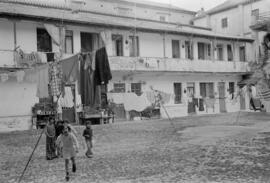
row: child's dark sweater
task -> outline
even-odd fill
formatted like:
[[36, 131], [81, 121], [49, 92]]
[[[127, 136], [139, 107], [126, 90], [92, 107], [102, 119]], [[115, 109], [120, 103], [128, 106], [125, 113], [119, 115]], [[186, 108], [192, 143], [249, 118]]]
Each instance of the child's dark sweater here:
[[92, 140], [93, 133], [91, 128], [85, 128], [85, 130], [83, 132], [83, 136], [84, 136], [86, 140]]

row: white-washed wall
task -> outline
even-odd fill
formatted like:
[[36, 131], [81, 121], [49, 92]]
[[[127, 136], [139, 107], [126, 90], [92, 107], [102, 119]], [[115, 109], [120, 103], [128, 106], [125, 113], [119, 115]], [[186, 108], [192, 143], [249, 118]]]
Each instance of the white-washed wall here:
[[0, 83], [0, 99], [1, 103], [0, 108], [0, 130], [26, 130], [30, 128], [31, 124], [32, 112], [31, 110], [34, 104], [38, 102], [38, 98], [36, 96], [36, 92], [37, 88], [36, 84], [30, 83], [18, 83], [14, 77], [13, 79], [15, 81], [8, 81], [4, 83]]
[[[113, 83], [126, 83], [126, 91], [130, 91], [130, 84], [140, 82], [144, 83], [142, 86], [142, 91], [144, 92], [151, 91], [150, 86], [157, 90], [170, 94], [174, 94], [174, 83], [182, 83], [182, 104], [174, 104], [174, 100], [172, 97], [168, 104], [164, 105], [171, 118], [180, 117], [188, 115], [188, 110], [186, 101], [183, 93], [186, 88], [188, 82], [195, 82], [195, 97], [200, 97], [200, 90], [199, 83], [206, 83], [210, 82], [214, 83], [214, 87], [215, 97], [218, 98], [218, 82], [225, 82], [226, 98], [226, 107], [228, 112], [235, 112], [240, 110], [240, 103], [239, 99], [235, 102], [229, 99], [229, 94], [227, 90], [230, 82], [235, 82], [235, 90], [237, 86], [237, 82], [241, 80], [240, 76], [221, 75], [209, 74], [188, 74], [184, 75], [178, 74], [171, 74], [159, 72], [155, 73], [135, 73], [130, 72], [125, 74], [113, 72], [113, 78], [108, 87], [109, 91], [113, 90]], [[204, 111], [201, 112], [197, 111], [197, 114], [207, 114], [218, 113], [220, 112], [219, 105], [219, 100], [217, 99], [215, 103], [215, 110], [210, 109], [208, 112]], [[162, 118], [167, 118], [167, 115], [163, 108], [161, 110], [161, 114]], [[125, 80], [122, 79], [125, 78]]]

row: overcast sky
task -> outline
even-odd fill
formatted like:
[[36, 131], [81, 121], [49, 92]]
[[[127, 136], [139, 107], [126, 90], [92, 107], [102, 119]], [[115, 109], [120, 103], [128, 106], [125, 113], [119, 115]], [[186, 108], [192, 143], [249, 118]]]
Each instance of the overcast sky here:
[[216, 6], [224, 2], [226, 0], [148, 0], [151, 1], [163, 3], [175, 5], [181, 8], [188, 9], [188, 10], [197, 11], [202, 8], [203, 6], [205, 10], [207, 10]]

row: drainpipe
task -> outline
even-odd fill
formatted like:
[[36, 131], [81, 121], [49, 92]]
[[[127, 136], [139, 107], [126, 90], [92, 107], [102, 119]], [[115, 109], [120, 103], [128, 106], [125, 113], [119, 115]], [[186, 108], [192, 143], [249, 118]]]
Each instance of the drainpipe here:
[[166, 32], [164, 32], [163, 35], [163, 57], [166, 58]]
[[[17, 31], [16, 22], [14, 19], [13, 23], [13, 27], [14, 41], [14, 51], [16, 50], [17, 46]], [[18, 66], [17, 65], [15, 55], [15, 54], [13, 51], [13, 57], [14, 65]]]

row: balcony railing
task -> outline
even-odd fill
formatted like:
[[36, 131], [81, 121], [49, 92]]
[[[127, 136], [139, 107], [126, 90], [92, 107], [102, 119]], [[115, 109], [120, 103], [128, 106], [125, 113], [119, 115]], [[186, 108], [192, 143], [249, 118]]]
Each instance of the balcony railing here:
[[269, 24], [270, 20], [270, 11], [266, 12], [265, 12], [258, 14], [260, 15], [253, 15], [252, 18], [251, 27], [254, 29], [260, 29], [264, 31], [266, 30], [267, 26], [266, 26], [268, 22]]
[[222, 61], [200, 60], [177, 59], [165, 58], [161, 58], [139, 57], [140, 58], [134, 57], [110, 57], [110, 66], [112, 71], [163, 71], [186, 72], [208, 72], [219, 73], [217, 72], [226, 73], [237, 73], [241, 72], [242, 73], [249, 72], [250, 70], [247, 62], [236, 62]]
[[10, 50], [0, 49], [0, 67], [7, 67], [9, 68], [14, 67], [25, 68], [40, 64], [55, 60], [54, 59], [56, 53], [57, 54], [59, 53], [51, 52], [37, 52], [25, 53], [21, 51], [21, 52], [17, 50], [17, 51]]

